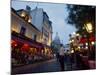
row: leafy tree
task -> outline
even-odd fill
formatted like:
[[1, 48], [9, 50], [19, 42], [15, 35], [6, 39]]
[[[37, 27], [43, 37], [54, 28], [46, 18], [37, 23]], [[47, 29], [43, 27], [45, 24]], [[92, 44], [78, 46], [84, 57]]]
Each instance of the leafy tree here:
[[[77, 33], [81, 34], [82, 37], [87, 37], [88, 42], [89, 44], [89, 38], [91, 35], [95, 36], [95, 31], [96, 27], [95, 23], [96, 25], [95, 21], [96, 22], [95, 18], [96, 20], [96, 6], [92, 6], [80, 5], [65, 5], [67, 6], [67, 10], [69, 14], [67, 18], [66, 17], [66, 22], [70, 24], [71, 25], [75, 26], [78, 30]], [[91, 23], [93, 27], [93, 34], [92, 32], [89, 36], [88, 34], [89, 33], [87, 33], [85, 28], [83, 28], [85, 23], [86, 25], [87, 23]], [[89, 59], [93, 59], [94, 61], [95, 57], [95, 50], [91, 50], [89, 53]], [[90, 46], [88, 46], [89, 51], [90, 50]]]
[[94, 6], [78, 5], [65, 5], [67, 6], [67, 10], [69, 14], [67, 18], [66, 17], [66, 22], [70, 24], [71, 25], [75, 26], [78, 30], [82, 31], [83, 29], [84, 24], [89, 23], [87, 22], [91, 22], [93, 26], [94, 29], [93, 29], [95, 33], [95, 21], [96, 11], [96, 7]]

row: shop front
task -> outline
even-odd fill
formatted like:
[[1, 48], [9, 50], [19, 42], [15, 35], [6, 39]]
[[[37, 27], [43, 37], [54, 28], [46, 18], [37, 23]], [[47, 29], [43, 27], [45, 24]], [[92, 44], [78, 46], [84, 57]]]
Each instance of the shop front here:
[[95, 38], [96, 37], [92, 36], [88, 38], [83, 37], [81, 38], [79, 44], [80, 44], [80, 48], [82, 55], [82, 59], [85, 65], [89, 67], [91, 69], [95, 69], [96, 67], [96, 59], [95, 61], [96, 57], [96, 54], [95, 56], [96, 50], [95, 46], [96, 46]]
[[44, 45], [43, 47], [42, 43], [39, 43], [34, 40], [28, 38], [24, 36], [22, 36], [18, 34], [15, 36], [16, 35], [12, 35], [11, 40], [11, 55], [12, 59], [16, 60], [18, 64], [19, 63], [24, 63], [25, 64], [29, 62], [27, 62], [29, 57], [30, 57], [32, 61], [39, 60], [44, 60], [44, 55], [46, 55], [42, 52], [44, 52]]

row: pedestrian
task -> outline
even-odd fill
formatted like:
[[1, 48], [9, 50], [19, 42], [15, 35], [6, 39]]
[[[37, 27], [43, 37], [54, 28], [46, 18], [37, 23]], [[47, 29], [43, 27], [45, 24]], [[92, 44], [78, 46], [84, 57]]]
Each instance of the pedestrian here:
[[62, 71], [66, 70], [64, 68], [64, 49], [62, 44], [60, 45], [59, 54], [59, 60], [61, 68], [61, 72]]
[[72, 71], [73, 67], [74, 59], [74, 54], [72, 53], [70, 54], [69, 55], [69, 62], [70, 68]]
[[80, 52], [78, 51], [76, 51], [76, 64], [78, 69], [81, 69], [82, 59], [80, 55]]
[[56, 56], [58, 62], [59, 60], [59, 53], [57, 51]]
[[32, 56], [33, 55], [29, 54], [28, 59], [29, 64], [32, 64]]

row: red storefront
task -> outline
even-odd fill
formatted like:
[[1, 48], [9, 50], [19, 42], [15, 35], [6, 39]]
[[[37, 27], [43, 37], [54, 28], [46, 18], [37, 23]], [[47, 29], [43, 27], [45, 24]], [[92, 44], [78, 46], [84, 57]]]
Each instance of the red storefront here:
[[44, 48], [42, 44], [37, 42], [33, 40], [27, 41], [29, 40], [24, 40], [20, 38], [16, 37], [13, 36], [11, 41], [12, 47], [17, 47], [21, 49], [19, 50], [22, 50], [26, 52], [27, 52], [31, 49], [29, 48], [36, 48], [37, 50], [37, 52], [39, 52]]
[[[86, 49], [85, 51], [88, 51], [88, 48], [87, 47], [88, 47], [88, 41], [90, 43], [89, 45], [90, 46], [90, 52], [91, 52], [91, 55], [92, 57], [91, 58], [88, 58], [88, 54], [86, 56], [83, 55], [82, 57], [82, 59], [85, 64], [85, 65], [89, 66], [90, 69], [95, 69], [96, 68], [96, 61], [95, 60], [96, 59], [95, 56], [97, 56], [95, 54], [96, 53], [96, 48], [95, 47], [96, 46], [96, 42], [95, 41], [96, 41], [96, 39], [95, 36], [90, 36], [89, 38], [82, 37], [80, 40], [79, 44], [82, 44], [82, 50]], [[87, 48], [87, 49], [86, 48]], [[88, 52], [87, 53], [88, 53]]]
[[[28, 54], [30, 54], [34, 55], [34, 54], [39, 55], [41, 56], [42, 54], [42, 50], [44, 50], [44, 45], [43, 47], [42, 43], [36, 42], [36, 41], [26, 37], [17, 33], [12, 33], [11, 42], [11, 44], [12, 50], [16, 49], [21, 52], [23, 51], [24, 52]], [[32, 53], [33, 53], [33, 54], [32, 54]]]

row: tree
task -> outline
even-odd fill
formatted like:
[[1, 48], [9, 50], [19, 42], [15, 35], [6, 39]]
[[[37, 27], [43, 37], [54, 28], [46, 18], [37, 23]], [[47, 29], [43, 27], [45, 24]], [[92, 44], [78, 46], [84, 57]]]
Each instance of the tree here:
[[69, 14], [67, 18], [66, 17], [66, 22], [70, 24], [71, 25], [75, 26], [77, 29], [81, 31], [82, 30], [83, 30], [84, 23], [85, 24], [89, 22], [91, 22], [93, 26], [94, 29], [93, 29], [95, 33], [95, 27], [96, 29], [95, 25], [95, 21], [96, 11], [95, 7], [96, 8], [95, 6], [91, 6], [81, 5], [67, 5], [67, 10]]

